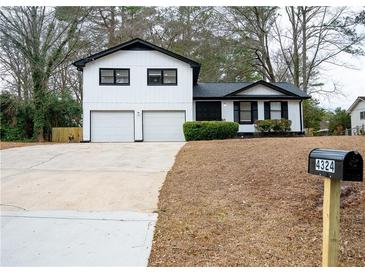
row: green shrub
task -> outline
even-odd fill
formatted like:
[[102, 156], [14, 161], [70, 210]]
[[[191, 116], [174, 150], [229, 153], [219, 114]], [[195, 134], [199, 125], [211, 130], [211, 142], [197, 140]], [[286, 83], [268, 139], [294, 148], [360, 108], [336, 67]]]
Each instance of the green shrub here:
[[235, 137], [237, 135], [239, 124], [234, 122], [216, 121], [190, 121], [184, 123], [183, 128], [184, 133], [186, 141], [199, 140], [227, 139]]
[[270, 132], [272, 129], [273, 125], [272, 120], [257, 120], [255, 123], [255, 125], [256, 129], [260, 132]]
[[291, 121], [286, 119], [275, 119], [273, 120], [272, 121], [273, 125], [272, 130], [275, 132], [285, 132], [290, 131]]
[[290, 131], [291, 123], [291, 121], [286, 119], [274, 119], [272, 120], [269, 119], [265, 120], [258, 120], [255, 122], [255, 126], [258, 131], [262, 133], [266, 133], [270, 132], [281, 133], [285, 132]]

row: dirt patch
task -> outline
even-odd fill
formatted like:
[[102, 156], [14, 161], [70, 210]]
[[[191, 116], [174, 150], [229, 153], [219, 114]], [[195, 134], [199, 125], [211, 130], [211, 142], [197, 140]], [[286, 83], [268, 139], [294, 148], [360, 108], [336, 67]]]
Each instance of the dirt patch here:
[[[153, 266], [321, 266], [322, 227], [322, 211], [321, 202], [323, 190], [322, 178], [307, 174], [307, 159], [309, 151], [315, 147], [357, 150], [365, 157], [365, 138], [360, 136], [352, 137], [274, 138], [194, 142], [187, 143], [179, 153], [172, 169], [168, 174], [160, 193], [159, 202], [159, 214], [149, 264]], [[339, 261], [341, 266], [365, 266], [365, 183], [348, 182], [343, 184]]]
[[50, 142], [37, 143], [35, 142], [6, 142], [0, 141], [0, 150], [12, 148], [18, 147], [29, 146], [35, 145], [50, 144], [54, 144]]

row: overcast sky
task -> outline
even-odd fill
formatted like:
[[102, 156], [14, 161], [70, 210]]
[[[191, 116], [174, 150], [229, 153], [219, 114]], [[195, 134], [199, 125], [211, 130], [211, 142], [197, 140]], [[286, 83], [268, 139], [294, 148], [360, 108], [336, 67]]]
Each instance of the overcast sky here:
[[356, 70], [338, 66], [330, 65], [332, 66], [326, 65], [326, 71], [323, 71], [323, 78], [327, 78], [323, 82], [327, 84], [331, 88], [333, 80], [334, 81], [339, 84], [339, 87], [343, 95], [334, 96], [330, 98], [322, 97], [316, 97], [320, 100], [322, 107], [333, 109], [337, 107], [348, 109], [358, 96], [365, 96], [365, 57], [363, 56], [352, 57], [347, 54], [346, 55], [342, 55], [339, 59], [346, 61], [347, 63], [357, 67]]

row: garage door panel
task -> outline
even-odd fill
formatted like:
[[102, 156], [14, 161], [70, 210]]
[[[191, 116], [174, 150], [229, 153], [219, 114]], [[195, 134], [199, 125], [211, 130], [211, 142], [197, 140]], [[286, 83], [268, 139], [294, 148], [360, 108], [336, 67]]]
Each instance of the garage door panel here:
[[143, 135], [144, 141], [183, 141], [185, 140], [183, 132], [183, 124], [185, 121], [185, 111], [143, 111]]
[[91, 114], [91, 142], [134, 142], [134, 113], [129, 111], [108, 112], [106, 111], [92, 111]]

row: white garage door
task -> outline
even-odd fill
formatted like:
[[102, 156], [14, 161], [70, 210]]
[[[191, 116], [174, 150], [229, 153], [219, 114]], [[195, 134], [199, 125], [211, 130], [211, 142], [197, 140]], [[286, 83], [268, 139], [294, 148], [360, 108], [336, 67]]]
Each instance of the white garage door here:
[[91, 114], [91, 142], [134, 142], [134, 113], [130, 111], [92, 111]]
[[143, 137], [144, 141], [183, 141], [185, 140], [183, 132], [183, 124], [185, 121], [185, 111], [143, 111]]

